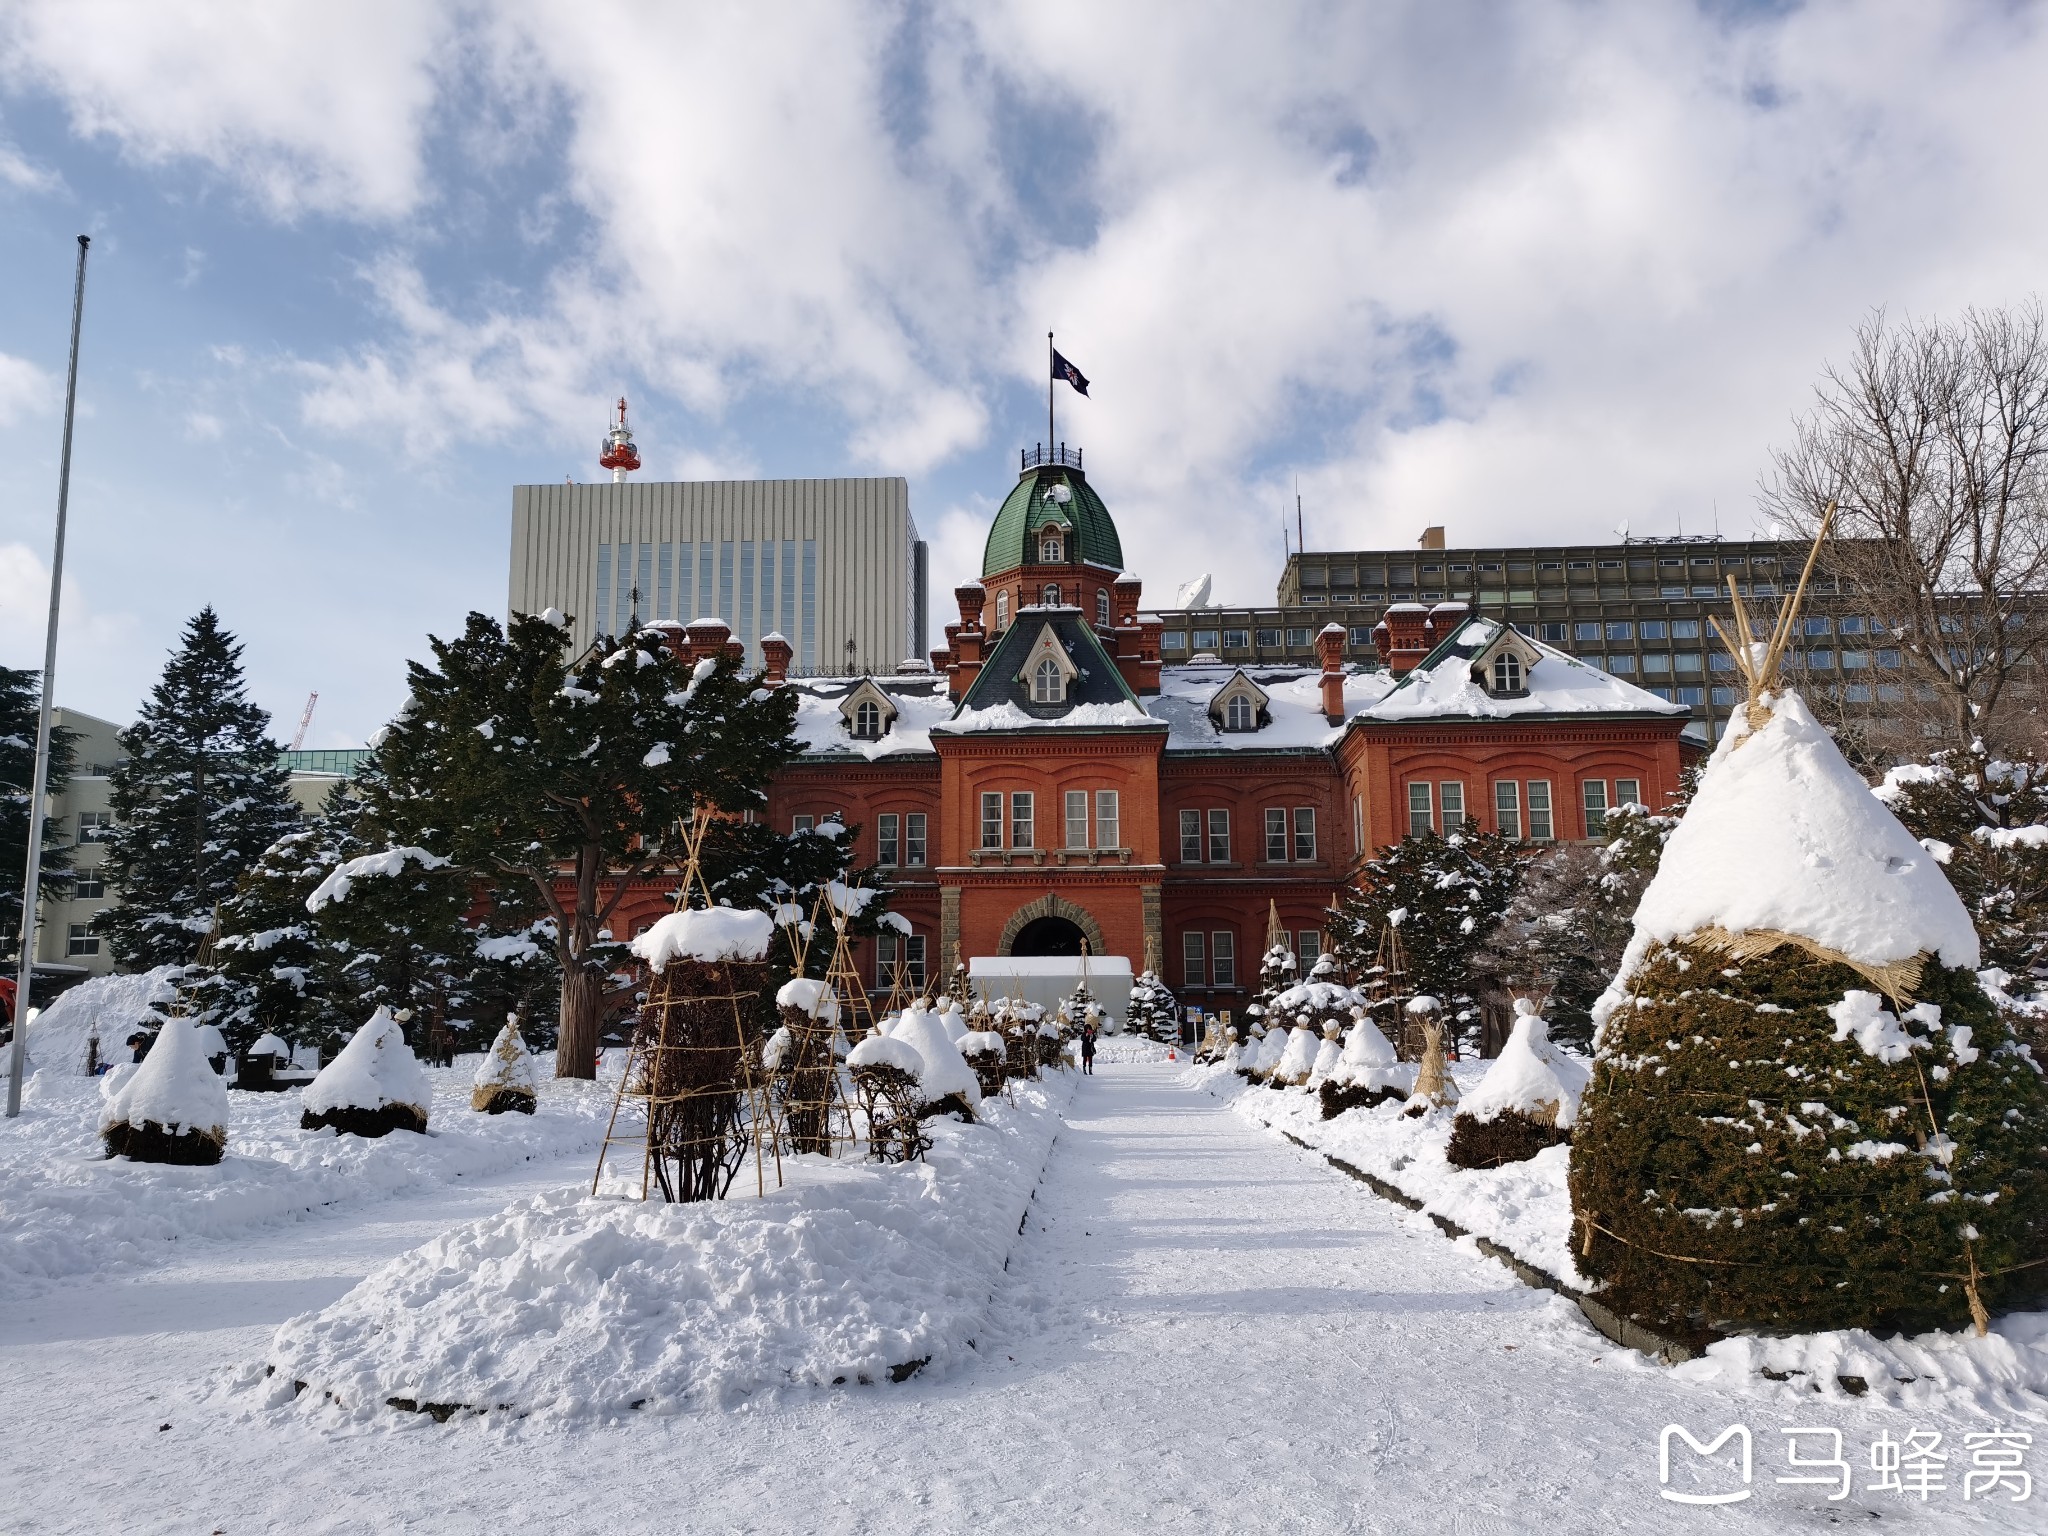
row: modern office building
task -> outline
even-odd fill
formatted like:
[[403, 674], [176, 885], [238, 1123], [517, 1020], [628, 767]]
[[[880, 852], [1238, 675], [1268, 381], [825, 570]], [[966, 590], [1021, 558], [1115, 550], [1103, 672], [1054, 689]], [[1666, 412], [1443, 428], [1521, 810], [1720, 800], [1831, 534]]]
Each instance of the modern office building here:
[[[1727, 581], [1766, 607], [1796, 584], [1808, 550], [1803, 543], [1697, 537], [1634, 540], [1613, 544], [1446, 548], [1442, 528], [1430, 528], [1413, 550], [1310, 551], [1290, 556], [1272, 607], [1163, 611], [1162, 654], [1171, 662], [1205, 651], [1238, 663], [1309, 662], [1316, 634], [1333, 622], [1346, 628], [1347, 654], [1364, 659], [1374, 652], [1373, 632], [1391, 604], [1463, 601], [1482, 617], [1502, 619], [1529, 637], [1568, 651], [1690, 709], [1698, 736], [1714, 736], [1741, 694], [1729, 655], [1714, 637], [1706, 618], [1729, 613]], [[1809, 689], [1837, 689], [1844, 702], [1877, 710], [1904, 698], [1899, 649], [1864, 608], [1826, 569], [1817, 569], [1792, 667], [1805, 672]]]
[[761, 665], [760, 639], [778, 632], [790, 641], [798, 675], [886, 672], [925, 652], [927, 552], [911, 517], [906, 480], [886, 478], [527, 485], [513, 488], [509, 611], [539, 613], [554, 607], [572, 616], [578, 648], [602, 634], [623, 632], [634, 615], [642, 622], [720, 618], [746, 646], [750, 666]]

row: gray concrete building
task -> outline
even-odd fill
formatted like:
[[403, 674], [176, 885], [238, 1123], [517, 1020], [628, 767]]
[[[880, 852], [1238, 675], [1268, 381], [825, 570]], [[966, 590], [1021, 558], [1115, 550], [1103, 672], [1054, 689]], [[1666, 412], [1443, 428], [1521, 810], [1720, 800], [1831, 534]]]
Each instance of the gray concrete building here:
[[[1497, 618], [1691, 709], [1701, 738], [1714, 738], [1742, 693], [1729, 656], [1713, 635], [1706, 617], [1729, 613], [1727, 579], [1767, 611], [1796, 584], [1808, 550], [1804, 543], [1695, 537], [1633, 540], [1608, 544], [1446, 548], [1443, 529], [1432, 528], [1410, 549], [1297, 552], [1289, 558], [1271, 608], [1216, 608], [1163, 612], [1162, 655], [1170, 663], [1207, 650], [1227, 661], [1312, 662], [1314, 635], [1332, 621], [1346, 626], [1349, 654], [1364, 660], [1374, 655], [1372, 631], [1390, 603], [1465, 600], [1479, 616]], [[1898, 647], [1861, 600], [1824, 568], [1817, 570], [1797, 647], [1787, 660], [1808, 685], [1849, 707], [1880, 718], [1906, 701]]]
[[529, 485], [514, 487], [508, 603], [511, 612], [539, 613], [554, 607], [572, 616], [579, 649], [601, 634], [622, 632], [634, 614], [643, 622], [720, 618], [747, 645], [750, 664], [760, 665], [759, 639], [780, 632], [794, 648], [792, 670], [803, 675], [893, 671], [904, 658], [923, 657], [927, 643], [927, 552], [910, 514], [907, 481], [896, 477], [834, 479]]

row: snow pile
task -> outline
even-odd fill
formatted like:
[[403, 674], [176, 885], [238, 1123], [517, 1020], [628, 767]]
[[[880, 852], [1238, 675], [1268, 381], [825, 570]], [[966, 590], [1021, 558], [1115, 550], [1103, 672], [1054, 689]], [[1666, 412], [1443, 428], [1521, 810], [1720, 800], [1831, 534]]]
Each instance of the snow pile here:
[[[226, 1142], [229, 1104], [226, 1082], [213, 1070], [198, 1028], [185, 1019], [166, 1020], [141, 1065], [124, 1077], [108, 1098], [99, 1124], [112, 1156], [121, 1154], [135, 1134], [150, 1126], [172, 1137], [197, 1137], [212, 1142], [216, 1149]], [[132, 1149], [138, 1157], [146, 1155], [139, 1144]]]
[[516, 1014], [510, 1015], [472, 1078], [471, 1108], [479, 1112], [500, 1113], [510, 1109], [532, 1114], [537, 1104], [539, 1076], [534, 1060], [521, 1035]]
[[[1305, 1084], [1314, 1068], [1321, 1042], [1314, 1031], [1305, 1026], [1298, 1026], [1286, 1033], [1286, 1043], [1272, 1074], [1275, 1081], [1292, 1086], [1299, 1086]], [[1272, 1034], [1284, 1033], [1276, 1028]]]
[[1316, 1057], [1309, 1077], [1309, 1086], [1314, 1087], [1327, 1080], [1335, 1073], [1343, 1058], [1344, 1047], [1338, 1027], [1334, 1023], [1325, 1026], [1324, 1036], [1317, 1048]]
[[172, 1003], [183, 967], [166, 965], [138, 974], [95, 977], [68, 989], [38, 1014], [29, 1027], [27, 1046], [31, 1065], [68, 1075], [84, 1073], [89, 1039], [97, 1034], [102, 1061], [128, 1061], [127, 1038], [139, 1028], [154, 1029], [163, 1021], [159, 1006]]
[[1290, 1032], [1276, 1024], [1256, 1039], [1250, 1058], [1249, 1069], [1254, 1077], [1263, 1080], [1275, 1071], [1286, 1051]]
[[776, 994], [776, 1002], [779, 1008], [796, 1008], [812, 1019], [836, 1023], [839, 1012], [836, 996], [827, 982], [798, 976], [783, 984]]
[[671, 959], [683, 958], [707, 963], [730, 960], [761, 960], [767, 956], [775, 925], [768, 912], [718, 907], [706, 909], [687, 909], [664, 916], [631, 942], [632, 953], [659, 974]]
[[290, 1045], [280, 1037], [273, 1033], [266, 1032], [253, 1044], [248, 1053], [252, 1057], [270, 1056], [285, 1061], [290, 1061], [292, 1050]]
[[331, 1307], [284, 1323], [269, 1350], [271, 1402], [292, 1407], [315, 1420], [390, 1418], [388, 1403], [457, 1405], [565, 1420], [738, 1404], [756, 1393], [938, 1376], [969, 1359], [992, 1325], [991, 1298], [1058, 1124], [1067, 1085], [1019, 1085], [1015, 1104], [994, 1102], [982, 1123], [934, 1122], [926, 1161], [891, 1166], [797, 1159], [790, 1184], [761, 1198], [670, 1205], [592, 1200], [575, 1190], [545, 1195], [458, 1228], [375, 1271]]
[[1460, 1100], [1460, 1114], [1482, 1122], [1489, 1122], [1505, 1110], [1518, 1111], [1544, 1123], [1567, 1129], [1574, 1123], [1581, 1097], [1591, 1078], [1589, 1065], [1548, 1040], [1547, 1022], [1539, 1016], [1532, 1001], [1519, 998], [1514, 1005], [1517, 1019], [1498, 1057], [1488, 1065], [1485, 1077]]
[[889, 1038], [911, 1047], [921, 1059], [920, 1085], [927, 1099], [934, 1103], [956, 1095], [970, 1111], [982, 1101], [978, 1080], [945, 1026], [944, 1016], [913, 1004], [888, 1029]]
[[[309, 1130], [328, 1124], [350, 1130], [348, 1112], [391, 1112], [392, 1128], [426, 1129], [432, 1093], [426, 1072], [407, 1045], [401, 1027], [388, 1008], [381, 1006], [305, 1089], [300, 1104]], [[366, 1130], [358, 1134], [383, 1134]]]
[[1655, 943], [1680, 940], [1711, 926], [1736, 934], [1768, 930], [1798, 935], [1874, 968], [1932, 953], [1951, 966], [1974, 968], [1979, 962], [1978, 939], [1971, 918], [1931, 854], [1921, 847], [1847, 763], [1800, 698], [1788, 693], [1770, 700], [1771, 715], [1759, 731], [1749, 731], [1744, 711], [1736, 710], [1688, 809], [1670, 838], [1636, 914], [1634, 934], [1617, 983], [1626, 980]]
[[1330, 1079], [1341, 1085], [1372, 1091], [1394, 1090], [1405, 1097], [1413, 1091], [1416, 1070], [1414, 1065], [1399, 1062], [1397, 1052], [1377, 1026], [1361, 1009], [1357, 1009], [1337, 1067]]
[[924, 1071], [924, 1059], [916, 1049], [905, 1041], [875, 1033], [855, 1044], [845, 1060], [849, 1069], [868, 1067], [893, 1067], [915, 1078], [921, 1078]]

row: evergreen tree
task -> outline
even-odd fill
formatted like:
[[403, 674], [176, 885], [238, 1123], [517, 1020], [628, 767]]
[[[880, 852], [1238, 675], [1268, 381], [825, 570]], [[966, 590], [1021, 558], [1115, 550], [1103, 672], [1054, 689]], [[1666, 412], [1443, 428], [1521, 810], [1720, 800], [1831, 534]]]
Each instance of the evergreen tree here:
[[377, 744], [379, 775], [363, 786], [379, 832], [398, 846], [417, 846], [453, 860], [453, 868], [490, 885], [524, 883], [554, 922], [557, 957], [562, 969], [558, 1076], [592, 1077], [606, 974], [599, 933], [634, 881], [678, 866], [680, 828], [700, 802], [718, 810], [756, 809], [765, 803], [765, 785], [795, 751], [793, 693], [755, 687], [728, 656], [686, 666], [655, 633], [640, 631], [599, 642], [577, 659], [565, 656], [566, 629], [545, 618], [516, 614], [508, 628], [473, 612], [461, 638], [429, 641], [435, 661], [410, 665], [411, 698]]
[[214, 912], [272, 844], [301, 823], [276, 743], [268, 737], [269, 715], [246, 697], [239, 644], [208, 606], [187, 625], [180, 645], [133, 725], [119, 737], [127, 757], [110, 775], [115, 825], [107, 839], [106, 870], [122, 901], [93, 920], [117, 957], [131, 968], [190, 963], [214, 923]]
[[1288, 944], [1276, 934], [1268, 934], [1272, 940], [1262, 955], [1258, 988], [1245, 1010], [1249, 1026], [1255, 1022], [1262, 1031], [1269, 1026], [1274, 1001], [1281, 993], [1294, 986], [1299, 978], [1298, 963]]
[[323, 968], [320, 938], [305, 900], [344, 858], [339, 832], [324, 812], [271, 845], [219, 910], [221, 927], [212, 962], [223, 986], [218, 1023], [232, 1051], [241, 1053], [266, 1031], [300, 1044], [313, 1043], [314, 991]]
[[1438, 996], [1455, 1015], [1454, 1002], [1472, 993], [1477, 955], [1506, 912], [1531, 849], [1500, 834], [1472, 829], [1440, 835], [1432, 831], [1412, 835], [1383, 850], [1360, 870], [1358, 888], [1342, 898], [1332, 926], [1335, 953], [1353, 975], [1367, 974], [1377, 963], [1382, 937], [1390, 923], [1398, 929], [1404, 951], [1408, 991]]
[[[0, 956], [19, 956], [29, 820], [40, 706], [39, 672], [0, 667]], [[62, 898], [70, 892], [72, 880], [72, 848], [61, 825], [49, 818], [44, 827], [39, 879], [43, 896]], [[75, 733], [62, 727], [53, 728], [47, 788], [51, 794], [62, 794], [75, 767]]]
[[1180, 1039], [1180, 1010], [1174, 994], [1154, 972], [1147, 970], [1135, 981], [1129, 1000], [1127, 1026], [1133, 1032], [1161, 1042], [1171, 1043]]

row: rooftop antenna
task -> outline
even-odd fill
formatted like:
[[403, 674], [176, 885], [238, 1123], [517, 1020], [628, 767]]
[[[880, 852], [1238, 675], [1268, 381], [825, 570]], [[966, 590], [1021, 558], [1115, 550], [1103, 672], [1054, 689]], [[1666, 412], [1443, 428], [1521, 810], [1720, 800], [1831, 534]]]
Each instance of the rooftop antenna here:
[[1296, 532], [1296, 551], [1305, 553], [1305, 536], [1303, 529], [1302, 499], [1299, 488], [1298, 474], [1296, 480], [1297, 523]]
[[617, 416], [601, 445], [599, 460], [600, 465], [611, 470], [614, 483], [624, 483], [627, 472], [641, 468], [641, 461], [627, 425], [627, 400], [622, 395], [617, 402]]

